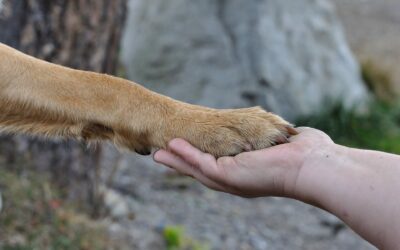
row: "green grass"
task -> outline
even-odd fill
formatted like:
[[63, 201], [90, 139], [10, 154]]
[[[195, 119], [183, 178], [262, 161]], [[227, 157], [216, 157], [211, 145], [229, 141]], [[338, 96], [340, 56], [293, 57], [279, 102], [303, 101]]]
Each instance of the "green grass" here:
[[78, 213], [73, 205], [62, 202], [61, 191], [51, 184], [45, 174], [36, 174], [25, 170], [22, 175], [8, 170], [0, 169], [0, 190], [2, 194], [3, 208], [0, 214], [0, 249], [11, 250], [31, 250], [38, 249], [42, 250], [85, 249], [115, 249], [116, 246], [108, 239], [105, 227], [98, 222], [93, 221], [85, 215]]
[[318, 114], [312, 116], [299, 119], [296, 123], [297, 126], [307, 126], [319, 129], [327, 133], [336, 143], [348, 146], [383, 151], [393, 153], [400, 154], [400, 105], [391, 105], [383, 103], [372, 103], [367, 114], [358, 114], [353, 111], [347, 111], [339, 105]]
[[183, 226], [168, 226], [164, 229], [163, 234], [166, 245], [166, 249], [169, 250], [207, 250], [210, 248], [205, 244], [201, 244], [201, 243], [186, 236], [185, 231]]

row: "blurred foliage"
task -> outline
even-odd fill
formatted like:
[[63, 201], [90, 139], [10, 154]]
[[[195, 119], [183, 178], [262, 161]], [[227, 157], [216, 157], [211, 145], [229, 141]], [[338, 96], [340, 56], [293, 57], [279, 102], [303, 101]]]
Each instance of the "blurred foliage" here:
[[183, 226], [166, 226], [163, 232], [164, 239], [166, 243], [167, 249], [168, 250], [208, 250], [209, 248], [206, 244], [202, 244], [199, 242], [190, 238], [189, 238], [185, 235], [185, 231]]
[[369, 104], [368, 112], [362, 113], [346, 109], [340, 105], [333, 106], [332, 108], [311, 116], [301, 118], [295, 123], [299, 126], [307, 126], [319, 129], [327, 133], [336, 143], [352, 147], [376, 150], [400, 154], [400, 103], [396, 102], [396, 94], [393, 89], [392, 78], [390, 72], [384, 69], [372, 61], [368, 60], [361, 63], [361, 75], [365, 83], [374, 96], [375, 100]]
[[301, 118], [295, 123], [299, 126], [307, 126], [319, 129], [327, 133], [336, 143], [352, 147], [376, 150], [400, 154], [400, 103], [396, 103], [396, 94], [393, 89], [391, 73], [370, 60], [361, 62], [361, 75], [365, 83], [376, 99], [369, 104], [368, 112], [362, 113], [346, 109], [340, 105], [333, 106], [332, 108], [311, 116]]
[[393, 89], [392, 81], [392, 77], [389, 71], [386, 70], [377, 64], [370, 60], [365, 60], [367, 61], [361, 62], [361, 75], [366, 85], [372, 93], [374, 93], [377, 98], [382, 101], [387, 102], [393, 102], [397, 96]]
[[354, 111], [349, 111], [338, 105], [330, 109], [309, 117], [302, 118], [297, 121], [295, 125], [313, 127], [321, 130], [327, 133], [336, 143], [348, 146], [389, 152], [392, 153], [400, 154], [400, 105], [389, 104], [380, 102], [375, 102], [370, 104], [369, 113], [362, 114]]
[[181, 248], [183, 244], [184, 231], [183, 227], [179, 226], [169, 226], [165, 228], [163, 233], [165, 241], [167, 245], [167, 249], [170, 250], [176, 250]]
[[58, 249], [114, 249], [118, 247], [108, 239], [106, 229], [98, 222], [94, 222], [87, 217], [76, 212], [73, 205], [64, 203], [61, 199], [60, 190], [51, 185], [48, 177], [44, 174], [33, 173], [25, 170], [22, 175], [0, 168], [0, 188], [3, 198], [3, 208], [0, 214], [0, 249], [9, 250]]

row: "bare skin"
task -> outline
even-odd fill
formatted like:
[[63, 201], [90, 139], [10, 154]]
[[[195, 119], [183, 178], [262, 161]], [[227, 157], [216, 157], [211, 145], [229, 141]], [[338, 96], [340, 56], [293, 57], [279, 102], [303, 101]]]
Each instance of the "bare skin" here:
[[380, 249], [400, 249], [400, 180], [400, 156], [396, 155], [373, 151], [355, 149], [337, 145], [325, 134], [321, 131], [309, 128], [298, 128], [299, 134], [290, 138], [289, 143], [262, 150], [242, 153], [234, 157], [224, 157], [217, 159], [210, 155], [202, 152], [182, 139], [175, 139], [169, 142], [168, 150], [161, 150], [155, 153], [154, 157], [155, 161], [171, 167], [184, 174], [194, 177], [209, 188], [220, 191], [244, 197], [280, 196], [299, 200], [326, 210], [339, 217], [357, 233], [362, 237]]

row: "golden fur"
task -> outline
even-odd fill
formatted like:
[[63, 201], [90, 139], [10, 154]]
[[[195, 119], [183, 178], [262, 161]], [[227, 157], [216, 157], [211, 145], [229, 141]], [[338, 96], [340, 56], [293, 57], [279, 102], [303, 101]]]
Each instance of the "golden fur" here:
[[216, 156], [232, 155], [248, 150], [264, 148], [285, 140], [289, 132], [293, 131], [288, 123], [276, 115], [266, 112], [260, 108], [255, 108], [232, 110], [217, 110], [183, 103], [150, 91], [139, 85], [123, 79], [107, 75], [75, 70], [46, 62], [26, 55], [0, 43], [0, 130], [5, 132], [30, 134], [51, 137], [69, 137], [87, 140], [96, 140], [105, 139], [113, 141], [116, 145], [128, 148], [142, 154], [149, 154], [152, 148], [165, 148], [168, 141], [174, 138], [183, 138], [199, 148]]

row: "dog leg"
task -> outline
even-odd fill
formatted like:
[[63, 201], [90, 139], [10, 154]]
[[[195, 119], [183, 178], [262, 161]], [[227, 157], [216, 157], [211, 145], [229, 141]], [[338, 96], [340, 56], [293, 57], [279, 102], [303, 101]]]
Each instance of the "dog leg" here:
[[0, 129], [7, 132], [37, 135], [80, 138], [91, 140], [109, 139], [119, 146], [126, 147], [139, 153], [145, 154], [150, 153], [152, 147], [165, 148], [168, 141], [177, 137], [185, 139], [199, 148], [216, 156], [233, 155], [247, 150], [264, 148], [285, 140], [290, 130], [290, 124], [279, 117], [258, 108], [231, 110], [217, 110], [180, 102], [150, 91], [135, 83], [112, 76], [76, 70], [49, 63], [24, 54], [4, 45], [0, 44]]

